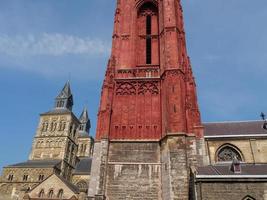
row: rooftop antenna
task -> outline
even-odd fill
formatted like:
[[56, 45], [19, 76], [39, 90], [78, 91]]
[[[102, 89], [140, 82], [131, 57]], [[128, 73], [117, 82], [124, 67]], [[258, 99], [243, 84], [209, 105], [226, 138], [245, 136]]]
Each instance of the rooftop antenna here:
[[261, 111], [261, 115], [260, 115], [263, 121], [264, 121], [263, 128], [263, 129], [267, 130], [267, 124], [266, 115], [262, 112]]

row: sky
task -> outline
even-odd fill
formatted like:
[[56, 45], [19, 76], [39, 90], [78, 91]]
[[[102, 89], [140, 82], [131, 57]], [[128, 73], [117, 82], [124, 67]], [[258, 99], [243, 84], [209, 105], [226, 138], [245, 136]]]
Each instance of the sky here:
[[[0, 133], [1, 139], [0, 152], [0, 168], [6, 165], [27, 160], [30, 152], [32, 140], [36, 130], [40, 114], [53, 108], [54, 99], [62, 88], [66, 81], [70, 79], [74, 100], [74, 112], [78, 117], [85, 105], [88, 109], [92, 124], [91, 135], [95, 134], [96, 119], [102, 82], [108, 58], [109, 58], [115, 6], [115, 0], [78, 0], [74, 1], [62, 0], [0, 0], [0, 104], [1, 108], [0, 123]], [[267, 83], [266, 79], [267, 71], [267, 5], [266, 0], [259, 0], [252, 2], [248, 0], [182, 0], [184, 15], [188, 54], [191, 58], [192, 65], [197, 84], [198, 98], [203, 122], [241, 120], [255, 120], [260, 119], [260, 112], [267, 112], [266, 93]]]

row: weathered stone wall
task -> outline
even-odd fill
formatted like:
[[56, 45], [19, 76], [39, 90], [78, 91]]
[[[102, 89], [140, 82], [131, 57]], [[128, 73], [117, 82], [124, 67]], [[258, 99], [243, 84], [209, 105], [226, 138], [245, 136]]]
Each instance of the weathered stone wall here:
[[232, 180], [231, 182], [198, 182], [196, 186], [197, 190], [197, 194], [198, 200], [241, 200], [248, 195], [252, 197], [257, 200], [267, 200], [267, 184], [263, 182], [236, 182], [236, 180]]
[[[161, 149], [161, 155], [164, 168], [162, 170], [162, 177], [163, 199], [166, 200], [173, 200], [171, 199], [180, 200], [188, 200], [189, 188], [189, 171], [188, 158], [191, 162], [195, 162], [195, 159], [193, 155], [195, 153], [195, 143], [192, 141], [188, 141], [185, 135], [175, 136], [169, 136], [165, 138], [162, 142]], [[192, 144], [194, 147], [191, 147]]]
[[106, 178], [107, 159], [108, 157], [108, 148], [109, 144], [107, 140], [103, 140], [95, 143], [94, 147], [93, 160], [91, 169], [91, 173], [89, 186], [88, 193], [89, 199], [95, 199], [96, 195], [97, 197], [98, 195], [100, 200], [104, 195]]
[[161, 199], [161, 173], [160, 152], [160, 148], [159, 143], [155, 142], [121, 142], [119, 143], [110, 143], [109, 149], [107, 175], [106, 193], [109, 200], [124, 200], [141, 199], [150, 200]]
[[[24, 193], [28, 188], [32, 188], [34, 187], [41, 182], [39, 179], [39, 175], [44, 175], [44, 179], [45, 179], [52, 174], [53, 174], [54, 170], [53, 168], [4, 168], [1, 178], [0, 183], [0, 197], [3, 196], [11, 198], [12, 197], [16, 198], [18, 196], [22, 193]], [[28, 175], [28, 179], [27, 181], [23, 181], [23, 177], [24, 175]], [[8, 180], [8, 175], [13, 175], [13, 180]]]
[[[59, 199], [57, 196], [60, 190], [63, 190], [63, 194], [62, 199], [69, 199], [73, 196], [78, 197], [78, 194], [77, 194], [66, 185], [58, 176], [54, 175], [52, 175], [48, 179], [44, 181], [39, 185], [29, 192], [28, 194], [30, 197], [31, 198], [38, 198], [41, 191], [44, 190], [44, 197], [48, 199]], [[50, 190], [53, 190], [53, 194], [54, 193], [52, 198], [47, 198]]]

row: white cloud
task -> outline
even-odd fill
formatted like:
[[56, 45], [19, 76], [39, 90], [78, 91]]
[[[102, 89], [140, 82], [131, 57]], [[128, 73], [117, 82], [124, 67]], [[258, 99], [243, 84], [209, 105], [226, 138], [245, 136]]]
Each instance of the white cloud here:
[[44, 33], [40, 35], [20, 35], [14, 36], [4, 35], [0, 35], [0, 54], [6, 54], [12, 56], [29, 56], [42, 55], [59, 56], [69, 54], [74, 54], [76, 55], [81, 54], [92, 55], [101, 54], [105, 54], [109, 53], [110, 45], [106, 43], [99, 39], [93, 39], [86, 37], [87, 38], [82, 38], [70, 35], [58, 34], [59, 33], [53, 34]]

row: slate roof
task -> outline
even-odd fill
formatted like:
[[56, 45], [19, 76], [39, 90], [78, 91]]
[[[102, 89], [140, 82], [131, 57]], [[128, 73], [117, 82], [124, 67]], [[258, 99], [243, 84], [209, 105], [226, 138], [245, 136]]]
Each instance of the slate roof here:
[[77, 193], [75, 194], [79, 193], [79, 188], [73, 184], [62, 177], [56, 174], [55, 174], [60, 180], [61, 178], [61, 181], [65, 183], [67, 186], [68, 187], [75, 193]]
[[29, 160], [25, 162], [24, 162], [11, 165], [6, 166], [8, 167], [15, 168], [48, 168], [52, 167], [50, 168], [58, 167], [58, 166], [61, 162], [61, 160]]
[[84, 108], [83, 111], [80, 116], [79, 120], [83, 123], [87, 123], [89, 119], [88, 114], [87, 108]]
[[72, 113], [69, 109], [59, 108], [58, 109], [54, 109], [50, 111], [43, 113], [40, 115], [53, 114], [71, 114]]
[[197, 174], [195, 175], [267, 175], [267, 164], [250, 164], [242, 163], [241, 166], [241, 173], [236, 174], [230, 169], [231, 167], [231, 163], [227, 164], [225, 164], [211, 165], [197, 168]]
[[67, 82], [64, 86], [60, 93], [57, 97], [57, 99], [60, 98], [68, 98], [72, 96], [71, 90], [70, 87], [70, 83], [68, 80]]
[[237, 135], [247, 135], [256, 134], [260, 135], [267, 134], [267, 130], [263, 129], [263, 126], [264, 122], [262, 121], [244, 121], [242, 122], [217, 122], [207, 123], [203, 123], [204, 129], [204, 136], [215, 136], [222, 135], [226, 136]]
[[86, 157], [82, 158], [80, 158], [80, 160], [78, 164], [77, 164], [73, 173], [73, 174], [77, 174], [90, 175], [92, 162], [92, 158]]

